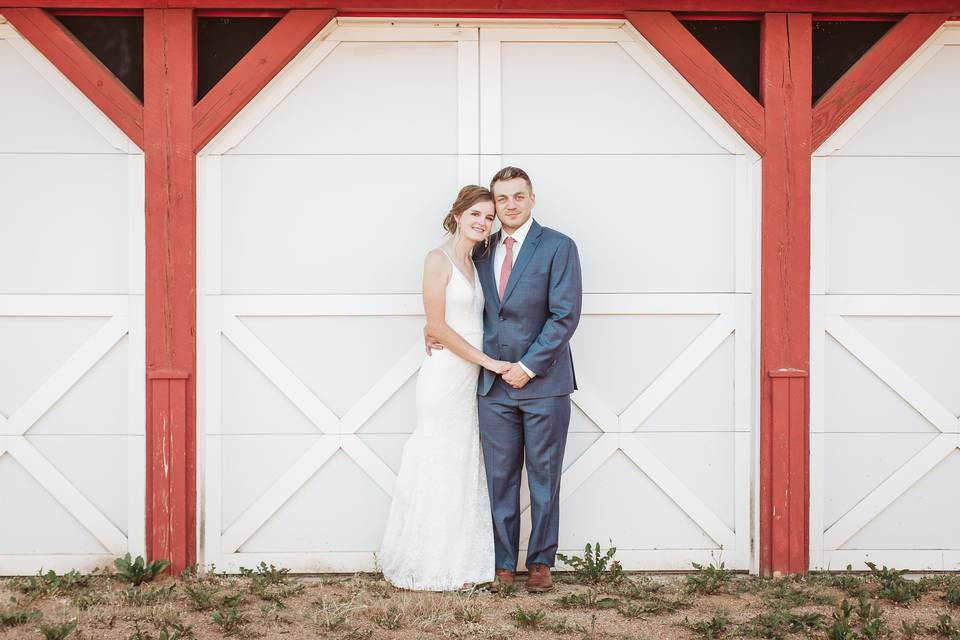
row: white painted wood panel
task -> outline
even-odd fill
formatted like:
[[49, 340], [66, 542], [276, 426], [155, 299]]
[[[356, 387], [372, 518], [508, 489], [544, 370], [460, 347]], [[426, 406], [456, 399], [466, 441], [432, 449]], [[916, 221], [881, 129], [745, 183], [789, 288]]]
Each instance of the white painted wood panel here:
[[8, 24], [0, 24], [0, 246], [0, 511], [18, 515], [0, 526], [0, 575], [34, 573], [40, 570], [91, 570], [126, 552], [143, 555], [145, 510], [143, 238], [143, 158], [131, 141]]
[[960, 352], [960, 267], [952, 240], [960, 230], [960, 209], [957, 205], [956, 177], [960, 171], [960, 138], [956, 133], [957, 79], [960, 75], [960, 25], [948, 23], [911, 57], [815, 154], [812, 189], [811, 416], [811, 568], [863, 567], [866, 561], [909, 569], [957, 570], [960, 566], [960, 521], [957, 517], [953, 487], [959, 480], [960, 380], [955, 364]]
[[456, 42], [342, 42], [235, 147], [230, 154], [431, 154], [456, 154], [458, 149], [458, 46]]
[[[502, 110], [502, 152], [506, 154], [676, 153], [685, 155], [727, 153], [617, 42], [503, 42], [500, 50]], [[603, 112], [602, 119], [589, 116]], [[527, 34], [514, 34], [515, 39]]]
[[[265, 560], [305, 571], [349, 571], [373, 568], [404, 443], [414, 427], [414, 389], [422, 351], [421, 256], [441, 240], [440, 221], [461, 184], [486, 180], [506, 162], [530, 171], [538, 195], [536, 219], [576, 238], [584, 267], [584, 317], [574, 342], [578, 379], [564, 468], [561, 550], [577, 553], [587, 540], [615, 543], [629, 568], [689, 568], [689, 562], [721, 558], [730, 566], [750, 568], [754, 346], [753, 293], [758, 159], [633, 30], [617, 22], [568, 23], [542, 28], [480, 21], [476, 26], [346, 19], [319, 37], [207, 147], [198, 164], [199, 219], [200, 428], [203, 441], [206, 539], [202, 560], [229, 571]], [[404, 90], [398, 106], [369, 84], [388, 75], [387, 90], [414, 73], [431, 76], [428, 91]], [[553, 97], [568, 93], [571, 74], [590, 87], [561, 105]], [[328, 97], [348, 79], [350, 84], [343, 96]], [[343, 130], [331, 131], [330, 121], [347, 123]]]

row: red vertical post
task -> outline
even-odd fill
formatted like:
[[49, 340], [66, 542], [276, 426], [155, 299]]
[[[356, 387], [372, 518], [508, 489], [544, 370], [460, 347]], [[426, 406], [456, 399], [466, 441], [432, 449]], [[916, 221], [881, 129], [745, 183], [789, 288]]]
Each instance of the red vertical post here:
[[170, 559], [170, 572], [177, 573], [196, 560], [196, 391], [195, 378], [196, 344], [195, 157], [192, 144], [192, 111], [195, 93], [195, 29], [192, 9], [148, 9], [144, 11], [144, 129], [146, 208], [146, 275], [145, 292], [147, 387], [147, 551], [149, 559]]
[[763, 164], [761, 241], [761, 363], [762, 370], [760, 444], [760, 574], [769, 576], [806, 572], [808, 567], [809, 475], [808, 371], [809, 363], [810, 173], [812, 107], [812, 22], [810, 14], [770, 13], [764, 15], [761, 50], [761, 88], [764, 107], [766, 143]]

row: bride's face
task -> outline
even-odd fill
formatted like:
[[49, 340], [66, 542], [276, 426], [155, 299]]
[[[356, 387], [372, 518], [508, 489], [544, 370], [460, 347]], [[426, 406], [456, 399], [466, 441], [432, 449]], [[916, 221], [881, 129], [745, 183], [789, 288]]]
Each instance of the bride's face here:
[[490, 234], [496, 214], [493, 202], [486, 201], [476, 203], [461, 214], [458, 221], [460, 234], [467, 238], [476, 242], [483, 242]]

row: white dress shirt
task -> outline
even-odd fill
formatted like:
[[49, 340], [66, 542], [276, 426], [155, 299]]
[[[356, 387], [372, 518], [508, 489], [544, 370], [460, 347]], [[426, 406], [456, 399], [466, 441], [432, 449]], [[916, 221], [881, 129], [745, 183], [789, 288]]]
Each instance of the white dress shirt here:
[[[512, 237], [515, 241], [512, 252], [513, 263], [511, 269], [516, 260], [525, 239], [532, 225], [533, 220], [532, 216], [511, 235], [503, 231], [500, 242], [496, 246], [494, 254], [494, 273], [496, 281], [497, 290], [500, 291], [500, 281], [501, 271], [506, 255], [506, 250], [505, 241], [507, 237]], [[529, 377], [533, 378], [536, 374], [520, 361], [519, 364]]]

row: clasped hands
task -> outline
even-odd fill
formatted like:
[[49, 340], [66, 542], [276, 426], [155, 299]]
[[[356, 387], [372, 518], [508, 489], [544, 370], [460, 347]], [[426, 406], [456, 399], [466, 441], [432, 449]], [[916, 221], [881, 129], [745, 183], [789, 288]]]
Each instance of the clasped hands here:
[[[487, 362], [483, 363], [483, 367], [503, 377], [504, 381], [511, 385], [515, 389], [523, 388], [531, 379], [520, 365], [519, 363], [515, 363], [487, 358]], [[424, 329], [424, 336], [427, 354], [429, 356], [432, 350], [440, 350], [444, 349], [443, 345], [438, 341], [427, 333], [426, 326]]]

